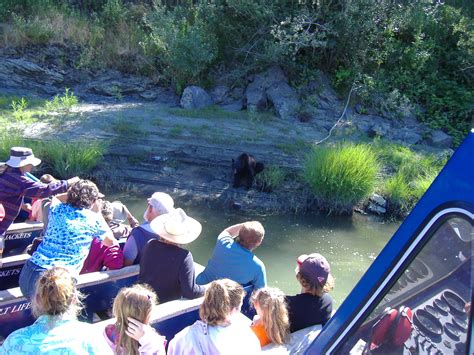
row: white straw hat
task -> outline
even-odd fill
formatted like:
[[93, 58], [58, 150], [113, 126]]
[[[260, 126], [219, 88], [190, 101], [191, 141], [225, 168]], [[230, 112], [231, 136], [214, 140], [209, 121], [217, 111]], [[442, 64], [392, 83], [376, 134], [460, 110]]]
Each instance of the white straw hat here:
[[188, 244], [198, 238], [202, 230], [201, 224], [196, 220], [186, 215], [186, 213], [180, 207], [166, 214], [158, 216], [150, 222], [150, 228], [162, 238], [176, 244]]
[[31, 149], [23, 147], [12, 147], [10, 153], [10, 158], [5, 164], [11, 167], [17, 168], [25, 166], [30, 164], [36, 166], [40, 164], [41, 160], [35, 157]]

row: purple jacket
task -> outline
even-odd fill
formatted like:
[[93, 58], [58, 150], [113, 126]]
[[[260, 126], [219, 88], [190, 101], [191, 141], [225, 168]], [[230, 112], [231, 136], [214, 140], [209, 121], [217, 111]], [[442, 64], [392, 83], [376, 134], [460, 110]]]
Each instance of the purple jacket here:
[[39, 182], [35, 182], [23, 174], [19, 168], [15, 168], [7, 167], [6, 171], [0, 175], [0, 202], [3, 206], [5, 210], [5, 216], [0, 223], [0, 235], [4, 234], [17, 216], [21, 208], [23, 201], [23, 197], [40, 198], [45, 198], [60, 193], [66, 192], [68, 187], [67, 181], [64, 180], [47, 184]]

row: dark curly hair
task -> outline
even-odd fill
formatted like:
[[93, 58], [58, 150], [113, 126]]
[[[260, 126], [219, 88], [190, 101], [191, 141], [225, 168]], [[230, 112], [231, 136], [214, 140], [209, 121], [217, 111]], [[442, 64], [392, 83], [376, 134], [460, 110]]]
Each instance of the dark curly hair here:
[[94, 203], [99, 197], [99, 191], [97, 187], [94, 183], [89, 180], [79, 180], [79, 181], [70, 186], [67, 192], [67, 203], [76, 208], [91, 208]]

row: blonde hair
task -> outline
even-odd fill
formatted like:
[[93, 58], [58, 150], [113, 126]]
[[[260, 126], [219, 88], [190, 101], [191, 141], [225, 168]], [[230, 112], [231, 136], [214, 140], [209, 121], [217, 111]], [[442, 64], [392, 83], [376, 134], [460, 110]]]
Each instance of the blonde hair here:
[[283, 344], [288, 340], [290, 324], [289, 321], [289, 317], [284, 293], [279, 289], [271, 287], [267, 287], [256, 290], [252, 295], [252, 303], [254, 306], [258, 305], [262, 312], [261, 318], [265, 331], [272, 342], [279, 345]]
[[305, 291], [306, 292], [319, 297], [323, 296], [324, 293], [328, 293], [333, 289], [335, 284], [335, 280], [332, 274], [328, 274], [327, 280], [323, 285], [318, 282], [313, 282], [308, 280], [299, 270], [296, 275], [297, 280], [298, 280]]
[[245, 294], [243, 287], [239, 284], [229, 279], [222, 279], [211, 282], [205, 293], [204, 300], [200, 308], [199, 314], [202, 320], [209, 325], [214, 326], [225, 324], [233, 309], [239, 308]]
[[76, 289], [76, 282], [70, 274], [67, 269], [60, 267], [54, 267], [46, 271], [41, 275], [36, 284], [35, 295], [32, 300], [32, 308], [33, 314], [37, 317], [42, 315], [57, 316], [68, 314], [77, 315], [82, 307], [81, 301], [83, 298], [82, 294]]
[[252, 250], [258, 247], [261, 243], [264, 237], [265, 230], [261, 223], [257, 221], [251, 221], [249, 222], [245, 222], [240, 229], [237, 238], [236, 236], [236, 241], [242, 246], [249, 250]]
[[117, 354], [139, 354], [138, 349], [140, 345], [137, 341], [127, 335], [126, 332], [129, 324], [128, 317], [133, 318], [143, 323], [148, 323], [150, 314], [157, 303], [157, 295], [147, 285], [137, 284], [131, 287], [122, 288], [117, 295], [113, 304], [113, 313], [116, 319], [116, 328], [117, 332], [116, 351]]

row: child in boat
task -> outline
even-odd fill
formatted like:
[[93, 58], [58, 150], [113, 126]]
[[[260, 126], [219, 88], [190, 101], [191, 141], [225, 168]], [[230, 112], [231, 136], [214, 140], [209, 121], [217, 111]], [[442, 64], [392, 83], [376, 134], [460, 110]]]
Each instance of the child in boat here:
[[282, 345], [288, 340], [289, 332], [289, 321], [288, 312], [285, 301], [285, 296], [283, 292], [276, 288], [266, 287], [254, 291], [251, 300], [257, 314], [254, 318], [251, 328], [259, 339], [261, 347], [271, 343]]
[[[103, 201], [102, 208], [101, 212], [105, 220], [111, 229], [116, 239], [126, 238], [130, 235], [132, 228], [136, 227], [139, 225], [138, 221], [130, 212], [125, 205], [118, 201], [111, 202], [107, 201]], [[128, 220], [129, 226], [122, 223], [126, 218]]]
[[297, 260], [296, 277], [301, 285], [301, 293], [294, 296], [286, 296], [286, 300], [288, 307], [290, 323], [290, 331], [293, 332], [313, 325], [320, 324], [324, 325], [331, 317], [333, 309], [333, 300], [328, 292], [334, 288], [334, 279], [330, 272], [330, 266], [325, 257], [317, 253], [308, 255], [301, 255]]
[[250, 354], [259, 353], [261, 349], [257, 338], [250, 328], [250, 320], [240, 313], [240, 309], [242, 305], [243, 299], [245, 293], [241, 285], [229, 279], [222, 279], [211, 282], [205, 293], [204, 299], [199, 312], [201, 320], [196, 321], [193, 325], [187, 327], [177, 334], [170, 342], [167, 355], [190, 354]]
[[165, 349], [166, 340], [164, 336], [159, 335], [149, 324], [151, 314], [157, 302], [156, 294], [150, 289], [144, 285], [137, 284], [132, 287], [122, 288], [116, 297], [113, 304], [113, 313], [117, 323], [106, 326], [104, 333], [104, 337], [114, 352], [118, 354], [166, 354]]
[[31, 325], [17, 330], [10, 334], [0, 348], [0, 354], [39, 354], [43, 353], [56, 354], [108, 354], [110, 350], [101, 337], [90, 324], [78, 321], [77, 317], [82, 307], [81, 301], [83, 297], [76, 287], [76, 281], [66, 269], [59, 267], [53, 267], [43, 273], [36, 284], [35, 293], [31, 303], [32, 314], [38, 319]]

